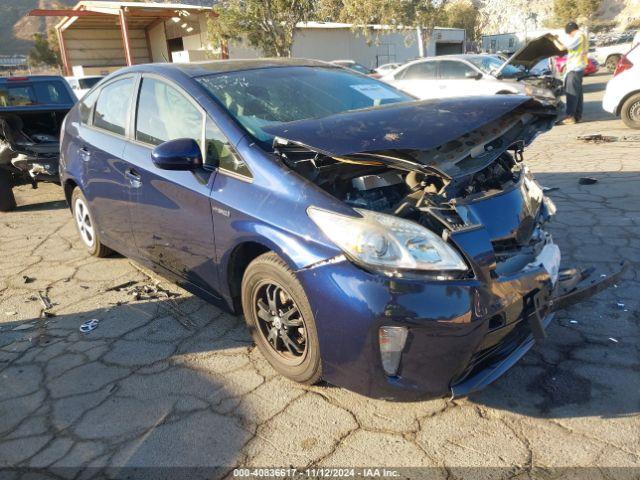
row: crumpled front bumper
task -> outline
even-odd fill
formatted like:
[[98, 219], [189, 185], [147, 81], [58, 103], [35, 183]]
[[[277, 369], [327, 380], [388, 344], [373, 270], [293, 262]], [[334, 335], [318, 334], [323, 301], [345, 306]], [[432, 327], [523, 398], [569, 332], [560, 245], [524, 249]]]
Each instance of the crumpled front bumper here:
[[460, 397], [482, 389], [498, 378], [516, 363], [536, 343], [546, 339], [546, 328], [554, 317], [555, 311], [580, 302], [602, 291], [618, 282], [629, 266], [628, 262], [622, 262], [616, 272], [610, 275], [598, 272], [594, 269], [585, 270], [575, 269], [567, 269], [560, 272], [560, 277], [552, 296], [547, 301], [543, 301], [539, 295], [532, 295], [529, 307], [525, 316], [529, 333], [518, 341], [506, 342], [498, 346], [491, 352], [480, 352], [484, 357], [484, 364], [477, 360], [477, 364], [470, 365], [465, 375], [461, 378], [455, 380], [451, 387], [452, 397]]
[[[298, 270], [297, 275], [307, 293], [314, 315], [320, 346], [324, 377], [329, 383], [350, 389], [367, 396], [402, 401], [412, 401], [436, 397], [465, 395], [486, 386], [501, 375], [529, 350], [538, 338], [544, 337], [544, 329], [551, 320], [554, 311], [596, 293], [618, 279], [622, 272], [590, 283], [596, 272], [584, 279], [580, 270], [573, 275], [564, 270], [554, 289], [549, 274], [543, 266], [529, 268], [519, 273], [487, 281], [472, 279], [449, 281], [387, 278], [379, 274], [367, 272], [344, 260]], [[388, 377], [382, 369], [377, 332], [382, 325], [405, 326], [409, 331], [397, 377]]]

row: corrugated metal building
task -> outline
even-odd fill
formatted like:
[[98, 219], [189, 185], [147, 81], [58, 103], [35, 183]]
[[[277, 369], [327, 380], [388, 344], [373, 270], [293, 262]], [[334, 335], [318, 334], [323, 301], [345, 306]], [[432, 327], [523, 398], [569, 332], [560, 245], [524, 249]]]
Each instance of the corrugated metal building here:
[[[154, 62], [190, 61], [224, 57], [235, 58], [256, 58], [262, 56], [262, 52], [243, 43], [230, 45], [223, 49], [208, 44], [206, 34], [207, 22], [213, 11], [208, 7], [169, 3], [118, 2], [83, 0], [70, 9], [35, 9], [29, 15], [63, 17], [56, 27], [66, 75], [104, 74], [126, 65]], [[324, 60], [349, 59], [370, 67], [392, 62], [403, 62], [420, 56], [418, 31], [394, 32], [384, 26], [371, 24], [368, 36], [353, 31], [352, 25], [340, 23], [308, 22], [299, 25], [294, 37], [293, 56]], [[464, 29], [436, 28], [423, 53], [428, 56], [463, 52], [466, 38]]]

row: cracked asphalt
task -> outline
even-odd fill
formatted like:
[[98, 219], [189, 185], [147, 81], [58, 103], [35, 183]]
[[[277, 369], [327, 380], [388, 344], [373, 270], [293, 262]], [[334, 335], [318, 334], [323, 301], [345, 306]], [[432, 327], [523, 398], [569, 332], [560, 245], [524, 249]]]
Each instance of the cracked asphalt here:
[[[0, 467], [115, 467], [216, 467], [213, 477], [229, 475], [233, 467], [298, 466], [424, 466], [435, 479], [461, 476], [457, 467], [500, 467], [475, 471], [485, 478], [528, 477], [533, 472], [543, 472], [551, 479], [569, 475], [556, 467], [590, 467], [589, 478], [613, 478], [625, 472], [633, 479], [640, 475], [640, 305], [637, 263], [640, 258], [640, 142], [586, 143], [575, 139], [580, 134], [637, 135], [600, 109], [601, 92], [608, 77], [600, 75], [587, 80], [586, 123], [556, 128], [539, 138], [524, 155], [537, 177], [559, 207], [551, 229], [563, 252], [563, 264], [613, 268], [619, 259], [635, 262], [622, 283], [586, 302], [560, 312], [548, 330], [549, 338], [529, 352], [518, 365], [486, 390], [465, 399], [398, 403], [372, 400], [330, 385], [304, 387], [277, 376], [253, 346], [242, 319], [223, 312], [166, 281], [149, 276], [125, 258], [92, 259], [83, 251], [60, 187], [17, 188], [18, 210], [0, 214]], [[146, 285], [152, 292], [157, 282], [177, 296], [134, 295]], [[98, 318], [99, 326], [87, 335], [78, 331], [80, 324]], [[48, 297], [53, 305], [45, 316], [39, 294]], [[596, 177], [596, 185], [578, 185], [582, 176]], [[633, 467], [637, 469], [610, 471], [608, 467]]]

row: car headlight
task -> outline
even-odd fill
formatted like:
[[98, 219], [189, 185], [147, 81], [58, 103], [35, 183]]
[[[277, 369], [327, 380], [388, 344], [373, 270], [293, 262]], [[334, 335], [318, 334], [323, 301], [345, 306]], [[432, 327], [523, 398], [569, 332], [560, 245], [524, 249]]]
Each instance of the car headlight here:
[[555, 97], [551, 91], [547, 89], [533, 86], [531, 85], [525, 85], [524, 91], [525, 95], [533, 97], [541, 98], [554, 99]]
[[355, 261], [368, 266], [380, 268], [386, 271], [405, 270], [419, 270], [432, 272], [443, 271], [467, 271], [467, 266], [458, 253], [436, 234], [414, 222], [386, 214], [360, 209], [355, 209], [362, 217], [351, 217], [309, 206], [308, 214], [326, 236]]

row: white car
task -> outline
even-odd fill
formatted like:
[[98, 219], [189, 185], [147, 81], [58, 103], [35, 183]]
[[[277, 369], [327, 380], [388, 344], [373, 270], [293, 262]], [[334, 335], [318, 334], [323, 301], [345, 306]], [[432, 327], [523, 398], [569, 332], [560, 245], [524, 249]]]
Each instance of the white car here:
[[540, 82], [539, 78], [528, 73], [541, 59], [566, 53], [564, 47], [555, 36], [548, 34], [531, 41], [506, 61], [496, 55], [480, 54], [471, 54], [449, 55], [411, 61], [381, 79], [421, 99], [482, 95], [505, 94], [523, 94], [533, 96], [551, 98], [555, 96], [552, 91], [554, 79], [547, 78], [545, 82]]
[[615, 69], [618, 62], [634, 45], [632, 41], [625, 40], [620, 42], [598, 47], [597, 46], [593, 54], [600, 65], [604, 65], [608, 71], [613, 72]]
[[401, 63], [393, 62], [391, 63], [383, 64], [375, 69], [376, 72], [382, 75], [386, 75], [390, 73], [398, 68], [402, 65]]
[[608, 82], [603, 100], [603, 109], [617, 116], [621, 117], [623, 121], [629, 128], [640, 129], [640, 45], [636, 45], [633, 49], [621, 58], [619, 62], [613, 77]]
[[65, 77], [65, 79], [71, 87], [75, 94], [78, 99], [81, 99], [84, 95], [87, 92], [97, 83], [105, 77], [96, 75], [94, 76], [70, 77]]

